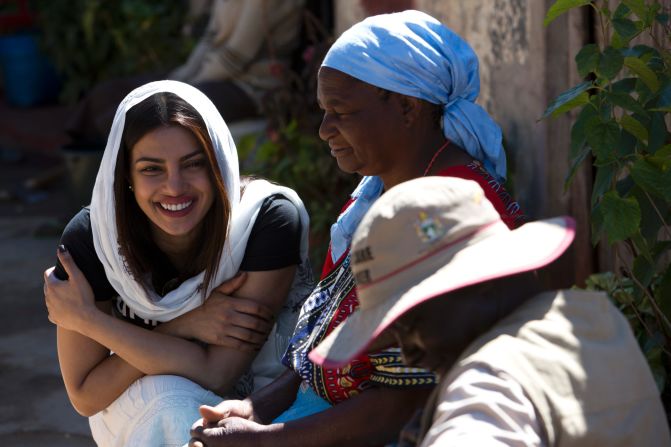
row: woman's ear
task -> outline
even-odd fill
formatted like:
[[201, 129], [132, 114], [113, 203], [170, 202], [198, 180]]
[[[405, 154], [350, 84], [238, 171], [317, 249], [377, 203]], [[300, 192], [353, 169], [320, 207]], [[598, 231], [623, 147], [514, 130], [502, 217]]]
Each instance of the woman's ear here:
[[404, 123], [406, 127], [410, 127], [416, 122], [420, 115], [421, 111], [421, 100], [417, 98], [400, 94], [396, 95], [396, 96], [402, 111]]

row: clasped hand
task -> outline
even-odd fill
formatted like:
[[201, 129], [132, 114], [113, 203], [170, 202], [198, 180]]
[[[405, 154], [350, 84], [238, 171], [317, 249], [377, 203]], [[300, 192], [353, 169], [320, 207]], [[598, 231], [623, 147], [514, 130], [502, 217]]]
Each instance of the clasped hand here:
[[188, 447], [213, 447], [234, 446], [239, 447], [248, 446], [257, 446], [259, 442], [258, 436], [267, 430], [267, 426], [255, 422], [251, 405], [248, 400], [226, 400], [215, 407], [201, 406], [199, 410], [202, 417], [192, 426], [191, 433], [192, 438]]
[[44, 271], [44, 289], [45, 301], [48, 312], [48, 317], [51, 322], [63, 328], [74, 331], [82, 322], [87, 320], [93, 312], [97, 312], [93, 292], [88, 282], [81, 271], [77, 266], [67, 250], [60, 248], [57, 253], [58, 258], [68, 275], [68, 280], [60, 280], [54, 274], [55, 266]]

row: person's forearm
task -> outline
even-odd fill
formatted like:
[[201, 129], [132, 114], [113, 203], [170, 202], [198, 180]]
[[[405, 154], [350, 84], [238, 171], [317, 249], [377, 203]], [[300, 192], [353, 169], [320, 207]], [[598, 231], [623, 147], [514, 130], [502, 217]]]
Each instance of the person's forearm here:
[[250, 401], [253, 409], [253, 420], [260, 423], [269, 424], [284, 411], [291, 406], [294, 401], [302, 379], [292, 370], [287, 368], [283, 373], [268, 385], [255, 392], [245, 400]]
[[100, 411], [108, 406], [126, 390], [134, 381], [143, 376], [142, 372], [133, 367], [116, 355], [110, 355], [108, 350], [78, 333], [57, 327], [57, 342], [59, 362], [68, 396], [74, 408], [84, 416], [90, 416]]
[[[171, 320], [160, 324], [153, 330], [156, 332], [188, 340], [195, 339], [193, 331], [190, 326], [189, 320], [191, 312], [188, 312]], [[201, 308], [197, 308], [191, 311], [192, 312], [197, 312], [201, 311]]]
[[180, 338], [135, 326], [109, 315], [97, 311], [91, 318], [86, 320], [79, 329], [80, 333], [96, 341], [114, 352], [133, 366], [147, 375], [172, 374], [183, 376], [210, 390], [218, 390], [233, 382], [239, 374], [236, 368], [231, 367], [229, 371], [224, 371], [214, 360], [210, 349]]
[[431, 391], [430, 389], [413, 389], [399, 390], [375, 388], [363, 392], [329, 409], [311, 416], [282, 424], [271, 424], [258, 439], [258, 446], [268, 445], [286, 447], [292, 446], [311, 447], [320, 447], [350, 445], [355, 446], [378, 446], [397, 440], [401, 430], [417, 409], [423, 406]]
[[134, 382], [144, 376], [142, 372], [133, 367], [121, 358], [115, 355], [111, 355], [92, 370], [87, 376], [77, 391], [77, 398], [79, 399], [76, 406], [77, 411], [84, 416], [91, 416], [106, 408], [118, 398]]

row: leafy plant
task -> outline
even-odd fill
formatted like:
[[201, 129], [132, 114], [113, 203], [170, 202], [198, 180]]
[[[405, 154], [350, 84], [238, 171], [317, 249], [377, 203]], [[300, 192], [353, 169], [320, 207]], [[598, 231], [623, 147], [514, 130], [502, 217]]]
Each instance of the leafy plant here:
[[[595, 174], [591, 200], [592, 243], [596, 245], [604, 240], [611, 246], [620, 267], [616, 272], [599, 273], [587, 279], [587, 288], [606, 291], [627, 317], [652, 369], [668, 413], [671, 409], [671, 242], [671, 143], [668, 126], [671, 109], [671, 54], [668, 47], [670, 36], [669, 15], [658, 1], [624, 0], [617, 2], [615, 9], [609, 6], [613, 2], [581, 0], [558, 0], [548, 9], [545, 25], [572, 8], [588, 6], [593, 9], [600, 25], [603, 45], [587, 44], [575, 56], [578, 71], [585, 81], [561, 94], [549, 106], [542, 117], [557, 116], [574, 109], [579, 113], [571, 131], [571, 167], [566, 179], [566, 186], [570, 183], [578, 167], [587, 160], [592, 160]], [[645, 36], [652, 45], [636, 43], [639, 36]], [[653, 32], [653, 28], [662, 30], [662, 40]]]
[[270, 137], [264, 138], [260, 144], [252, 138], [242, 142], [238, 147], [241, 157], [247, 156], [253, 159], [244, 168], [245, 173], [265, 177], [295, 190], [304, 202], [310, 216], [310, 255], [313, 268], [318, 276], [328, 246], [330, 225], [334, 222], [342, 205], [356, 185], [357, 177], [343, 174], [329, 154], [329, 147], [316, 136], [316, 130], [301, 129], [298, 121], [294, 119], [284, 127], [269, 132]]
[[322, 59], [331, 43], [331, 38], [314, 16], [305, 12], [305, 25], [308, 42], [300, 60], [290, 69], [277, 67], [276, 74], [282, 81], [281, 86], [267, 95], [263, 105], [264, 114], [268, 120], [268, 127], [265, 135], [249, 136], [238, 145], [243, 173], [265, 177], [295, 190], [304, 202], [310, 215], [310, 252], [312, 265], [318, 277], [328, 247], [330, 227], [338, 215], [340, 210], [360, 179], [357, 175], [346, 174], [339, 170], [327, 144], [317, 136], [322, 114], [316, 101], [317, 72]]
[[98, 82], [110, 78], [147, 72], [167, 70], [184, 61], [193, 44], [193, 40], [184, 36], [181, 31], [187, 9], [186, 1], [162, 0], [72, 0], [66, 1], [36, 0], [42, 47], [63, 78], [61, 101], [69, 103], [75, 103], [82, 94]]

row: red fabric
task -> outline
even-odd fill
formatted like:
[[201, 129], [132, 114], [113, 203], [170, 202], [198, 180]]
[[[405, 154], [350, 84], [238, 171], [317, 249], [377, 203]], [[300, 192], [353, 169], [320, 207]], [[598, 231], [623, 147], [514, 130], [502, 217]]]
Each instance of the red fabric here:
[[441, 170], [437, 175], [455, 177], [475, 181], [479, 183], [483, 190], [487, 199], [491, 202], [505, 224], [511, 229], [519, 227], [527, 219], [521, 211], [518, 203], [513, 200], [500, 183], [499, 183], [477, 162], [473, 162], [467, 165], [452, 166]]
[[[335, 263], [332, 259], [331, 245], [329, 244], [325, 260], [323, 266], [321, 275], [320, 280], [322, 279], [331, 272], [332, 272], [335, 265], [342, 261], [342, 259], [350, 252], [347, 249]], [[350, 197], [349, 199], [341, 209], [340, 214], [341, 214], [353, 203], [355, 199]]]

